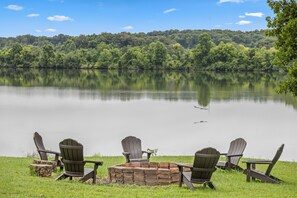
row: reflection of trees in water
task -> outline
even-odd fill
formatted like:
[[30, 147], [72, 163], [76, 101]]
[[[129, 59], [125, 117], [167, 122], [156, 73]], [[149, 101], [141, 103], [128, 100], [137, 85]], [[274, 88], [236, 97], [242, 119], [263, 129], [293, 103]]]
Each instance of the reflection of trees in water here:
[[36, 87], [43, 87], [74, 88], [82, 90], [88, 90], [87, 95], [91, 92], [92, 97], [96, 96], [102, 99], [116, 99], [127, 100], [147, 97], [155, 99], [178, 100], [192, 100], [197, 101], [199, 105], [204, 107], [208, 106], [211, 100], [219, 101], [220, 100], [233, 100], [248, 99], [258, 101], [264, 101], [268, 98], [277, 101], [282, 101], [297, 108], [297, 99], [293, 97], [280, 95], [276, 94], [274, 90], [279, 81], [283, 79], [283, 76], [273, 73], [229, 73], [199, 72], [147, 71], [99, 70], [0, 70], [0, 85], [13, 86]]

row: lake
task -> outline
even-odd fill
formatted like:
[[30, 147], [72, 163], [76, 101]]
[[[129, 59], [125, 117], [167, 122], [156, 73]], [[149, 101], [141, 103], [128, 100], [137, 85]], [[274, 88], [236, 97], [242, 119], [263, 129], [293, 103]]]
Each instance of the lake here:
[[278, 74], [236, 73], [231, 74], [196, 72], [141, 72], [74, 70], [55, 71], [51, 70], [0, 70], [0, 156], [24, 156], [31, 155], [36, 150], [33, 140], [33, 134], [36, 130], [42, 135], [46, 148], [58, 151], [58, 143], [66, 138], [74, 138], [83, 144], [85, 155], [122, 155], [121, 140], [125, 137], [131, 135], [138, 137], [142, 140], [143, 149], [158, 149], [158, 155], [193, 155], [196, 151], [205, 147], [213, 147], [222, 152], [227, 152], [230, 143], [234, 138], [243, 137], [248, 143], [243, 156], [247, 157], [271, 159], [280, 145], [284, 142], [285, 148], [280, 160], [297, 161], [297, 98], [286, 95], [278, 95], [275, 91], [276, 86], [284, 77]]

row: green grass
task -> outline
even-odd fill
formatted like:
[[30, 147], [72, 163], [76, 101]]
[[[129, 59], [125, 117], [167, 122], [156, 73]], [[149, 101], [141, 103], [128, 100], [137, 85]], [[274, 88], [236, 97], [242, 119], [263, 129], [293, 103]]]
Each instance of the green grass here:
[[[297, 163], [291, 162], [278, 162], [271, 173], [285, 181], [280, 184], [271, 184], [259, 182], [253, 182], [247, 183], [243, 174], [239, 172], [218, 170], [214, 173], [212, 179], [218, 190], [212, 190], [208, 188], [203, 188], [202, 185], [196, 185], [196, 191], [189, 191], [184, 184], [180, 189], [177, 184], [165, 186], [145, 187], [133, 185], [122, 185], [100, 184], [92, 185], [88, 183], [81, 183], [77, 181], [61, 180], [63, 181], [54, 181], [60, 172], [54, 174], [48, 178], [43, 178], [35, 176], [31, 176], [28, 166], [32, 163], [33, 158], [24, 158], [0, 157], [0, 197], [229, 197], [282, 197], [296, 197], [297, 193]], [[107, 178], [107, 167], [124, 162], [124, 157], [98, 157], [94, 156], [86, 159], [100, 160], [104, 161], [104, 166], [98, 169], [98, 176], [102, 179]], [[159, 156], [152, 157], [152, 161], [179, 162], [191, 163], [193, 158], [189, 156]], [[265, 166], [259, 166], [259, 169], [265, 170]], [[240, 163], [243, 167], [245, 164]], [[99, 181], [98, 183], [103, 183]]]

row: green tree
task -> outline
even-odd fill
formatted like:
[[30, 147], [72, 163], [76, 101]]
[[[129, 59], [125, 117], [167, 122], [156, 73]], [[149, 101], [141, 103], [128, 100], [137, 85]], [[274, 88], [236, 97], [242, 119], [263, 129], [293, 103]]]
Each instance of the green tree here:
[[10, 51], [10, 55], [9, 60], [10, 66], [12, 66], [17, 67], [21, 65], [22, 61], [22, 57], [21, 52], [23, 49], [22, 45], [18, 43], [17, 43], [13, 45], [11, 50]]
[[156, 69], [162, 69], [165, 65], [167, 57], [167, 49], [163, 43], [159, 41], [157, 41], [152, 43], [151, 43], [148, 48], [147, 56], [149, 61], [150, 66]]
[[103, 49], [103, 51], [101, 52], [96, 64], [96, 66], [98, 66], [100, 68], [109, 68], [113, 58], [111, 51], [108, 49]]
[[268, 17], [266, 18], [268, 25], [269, 30], [267, 32], [268, 35], [277, 37], [277, 41], [276, 44], [279, 49], [277, 53], [276, 63], [277, 63], [283, 66], [289, 66], [288, 79], [282, 83], [280, 87], [280, 92], [291, 93], [297, 97], [297, 44], [296, 46], [297, 40], [297, 33], [296, 29], [297, 25], [297, 4], [296, 0], [280, 0], [276, 1], [272, 0], [267, 0], [268, 5], [270, 6], [273, 11], [275, 15], [274, 17]]
[[139, 47], [132, 47], [128, 49], [126, 53], [122, 56], [120, 61], [121, 65], [119, 65], [123, 68], [128, 69], [142, 69], [145, 67], [146, 63], [146, 58], [144, 54]]
[[199, 40], [197, 46], [194, 48], [193, 53], [193, 58], [195, 66], [199, 68], [207, 67], [209, 64], [209, 54], [211, 49], [214, 45], [209, 34], [205, 33], [203, 33], [199, 38]]
[[46, 45], [42, 47], [42, 54], [40, 62], [40, 66], [45, 67], [50, 67], [54, 65], [55, 57], [55, 51], [52, 45]]

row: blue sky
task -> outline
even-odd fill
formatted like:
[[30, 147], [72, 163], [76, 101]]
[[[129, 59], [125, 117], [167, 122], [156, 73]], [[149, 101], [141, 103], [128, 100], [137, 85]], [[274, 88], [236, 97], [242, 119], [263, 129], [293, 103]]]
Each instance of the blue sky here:
[[258, 29], [266, 29], [266, 24], [265, 17], [274, 15], [265, 0], [0, 0], [0, 37], [7, 37], [28, 34], [39, 36], [53, 36], [59, 34], [75, 35], [107, 32], [116, 33], [125, 31], [130, 32], [148, 32], [156, 30], [162, 30], [177, 29], [181, 30], [188, 29], [225, 29], [246, 31]]

